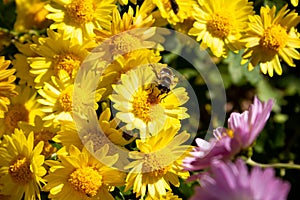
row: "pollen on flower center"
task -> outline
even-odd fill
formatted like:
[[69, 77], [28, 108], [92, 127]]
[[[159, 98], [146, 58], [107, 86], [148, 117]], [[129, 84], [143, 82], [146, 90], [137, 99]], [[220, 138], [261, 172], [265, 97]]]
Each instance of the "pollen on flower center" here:
[[217, 37], [223, 39], [228, 36], [233, 26], [230, 20], [230, 17], [225, 15], [221, 15], [217, 13], [213, 15], [211, 19], [207, 21], [207, 30], [215, 37]]
[[70, 86], [69, 87], [65, 89], [66, 90], [62, 92], [59, 96], [57, 101], [61, 109], [66, 112], [71, 112], [72, 110], [72, 98], [73, 100], [72, 96], [73, 88], [74, 87]]
[[227, 137], [234, 138], [234, 131], [231, 129], [225, 129], [224, 127], [224, 129], [221, 133], [213, 135], [219, 140], [220, 140], [224, 137]]
[[115, 55], [129, 53], [135, 49], [135, 47], [139, 41], [138, 38], [132, 35], [128, 34], [121, 34], [123, 35], [114, 37], [113, 42], [113, 44], [110, 44], [111, 48], [111, 50], [113, 53], [113, 55]]
[[92, 0], [73, 0], [72, 3], [71, 3], [66, 6], [66, 10], [69, 17], [76, 23], [82, 24], [84, 23], [91, 22], [94, 18], [94, 11], [95, 13], [93, 2]]
[[170, 160], [167, 154], [162, 152], [154, 152], [156, 153], [146, 154], [145, 154], [143, 166], [143, 171], [150, 174], [154, 177], [161, 177], [165, 175], [168, 172], [169, 168], [169, 160]]
[[70, 175], [68, 181], [76, 191], [86, 194], [88, 196], [92, 197], [96, 195], [99, 189], [102, 185], [102, 177], [97, 170], [96, 170], [91, 167], [84, 167], [86, 168], [81, 168], [77, 169], [72, 173]]
[[288, 38], [288, 35], [285, 28], [284, 28], [280, 25], [272, 25], [265, 30], [263, 35], [260, 40], [260, 45], [265, 48], [273, 51], [278, 52], [278, 50], [284, 47]]
[[79, 68], [81, 64], [81, 59], [76, 55], [69, 53], [66, 54], [63, 54], [58, 56], [55, 58], [56, 60], [55, 64], [54, 69], [55, 74], [58, 75], [58, 73], [60, 70], [64, 70], [68, 73], [71, 78], [73, 74], [73, 71], [79, 69]]
[[11, 132], [16, 128], [19, 126], [17, 125], [19, 121], [29, 122], [29, 111], [27, 110], [23, 104], [16, 104], [11, 106], [5, 116], [4, 122], [8, 131]]
[[139, 90], [133, 97], [133, 104], [132, 102], [133, 108], [133, 112], [134, 116], [142, 120], [146, 123], [149, 123], [147, 122], [151, 121], [150, 114], [150, 103], [148, 100], [148, 92], [144, 90]]
[[26, 157], [21, 156], [16, 159], [12, 161], [9, 167], [9, 173], [11, 177], [16, 183], [24, 185], [28, 183], [33, 178], [33, 174], [30, 169], [30, 163], [27, 159]]

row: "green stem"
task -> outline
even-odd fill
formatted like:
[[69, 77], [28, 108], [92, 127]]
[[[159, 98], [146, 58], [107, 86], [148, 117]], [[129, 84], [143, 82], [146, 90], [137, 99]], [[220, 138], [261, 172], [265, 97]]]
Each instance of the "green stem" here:
[[258, 163], [254, 161], [250, 158], [249, 157], [246, 161], [246, 163], [252, 166], [258, 166], [264, 168], [270, 167], [277, 168], [295, 169], [296, 169], [300, 170], [300, 165], [289, 163], [278, 163], [266, 164]]

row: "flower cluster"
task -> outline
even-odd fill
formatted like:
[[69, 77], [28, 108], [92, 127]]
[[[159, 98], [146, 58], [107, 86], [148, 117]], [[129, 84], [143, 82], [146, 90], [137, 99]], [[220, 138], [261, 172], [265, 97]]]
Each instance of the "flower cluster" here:
[[[26, 200], [45, 199], [67, 200], [122, 199], [195, 199], [286, 199], [290, 188], [289, 183], [276, 178], [273, 169], [262, 169], [255, 166], [249, 174], [245, 163], [250, 164], [254, 144], [268, 120], [275, 102], [271, 100], [263, 103], [255, 95], [253, 104], [241, 114], [236, 112], [231, 113], [227, 126], [213, 129], [214, 137], [207, 141], [201, 138], [198, 127], [200, 113], [196, 96], [205, 95], [198, 83], [204, 81], [186, 63], [166, 52], [165, 47], [158, 41], [167, 41], [172, 31], [157, 33], [157, 27], [166, 27], [194, 38], [199, 49], [205, 49], [222, 72], [222, 59], [235, 55], [238, 59], [238, 65], [247, 65], [250, 72], [259, 67], [261, 72], [270, 76], [283, 74], [283, 65], [294, 67], [300, 58], [300, 35], [297, 29], [300, 19], [297, 12], [291, 8], [298, 6], [298, 1], [294, 0], [283, 6], [262, 6], [255, 12], [255, 3], [247, 0], [219, 1], [207, 0], [129, 0], [27, 0], [4, 0], [0, 6], [0, 199]], [[195, 187], [195, 194], [185, 194], [182, 186], [190, 186], [187, 180], [198, 180], [201, 186]], [[192, 92], [190, 84], [184, 78], [189, 79], [197, 92]], [[280, 187], [280, 192], [263, 194], [268, 190], [278, 191]], [[197, 136], [195, 140], [197, 146], [192, 146], [193, 136]], [[210, 105], [205, 104], [206, 111], [211, 112]], [[173, 48], [189, 51], [179, 45]], [[218, 98], [218, 94], [212, 94], [213, 98]], [[179, 72], [186, 73], [182, 77]]]

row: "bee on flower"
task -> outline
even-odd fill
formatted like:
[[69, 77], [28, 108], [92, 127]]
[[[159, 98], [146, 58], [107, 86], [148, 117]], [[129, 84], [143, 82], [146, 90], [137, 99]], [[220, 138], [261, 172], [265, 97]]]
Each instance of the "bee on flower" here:
[[[116, 118], [120, 119], [124, 123], [127, 130], [132, 130], [136, 129], [139, 130], [140, 137], [144, 139], [150, 135], [154, 135], [162, 129], [171, 125], [180, 127], [180, 120], [190, 117], [186, 112], [187, 108], [181, 106], [187, 102], [189, 98], [185, 89], [186, 88], [180, 87], [176, 88], [172, 87], [171, 89], [157, 82], [157, 72], [154, 72], [153, 67], [147, 65], [145, 66], [141, 66], [128, 72], [127, 74], [122, 74], [121, 78], [121, 82], [113, 86], [114, 93], [111, 96], [111, 100], [116, 111]], [[171, 82], [167, 82], [168, 86], [170, 86]]]

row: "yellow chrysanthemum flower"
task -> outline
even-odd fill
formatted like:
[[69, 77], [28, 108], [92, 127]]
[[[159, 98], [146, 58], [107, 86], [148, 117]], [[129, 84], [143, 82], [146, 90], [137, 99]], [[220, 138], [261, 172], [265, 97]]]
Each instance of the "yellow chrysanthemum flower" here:
[[[106, 108], [100, 115], [98, 123], [102, 131], [106, 136], [106, 138], [96, 133], [97, 129], [94, 127], [90, 127], [90, 129], [84, 131], [78, 132], [78, 127], [80, 130], [80, 123], [76, 126], [74, 122], [66, 121], [60, 121], [61, 129], [53, 139], [54, 142], [60, 143], [64, 146], [68, 148], [72, 145], [74, 145], [81, 150], [87, 142], [92, 141], [94, 146], [93, 145], [94, 150], [98, 150], [110, 141], [111, 142], [116, 145], [123, 146], [132, 142], [134, 138], [124, 133], [121, 129], [117, 129], [118, 122], [114, 119], [111, 120], [111, 113], [109, 108]], [[109, 141], [106, 140], [109, 139]]]
[[143, 197], [147, 194], [154, 199], [162, 199], [156, 197], [167, 196], [166, 190], [171, 190], [170, 185], [171, 184], [178, 188], [180, 184], [178, 176], [185, 179], [189, 176], [188, 172], [183, 170], [182, 165], [182, 160], [190, 149], [189, 145], [183, 145], [190, 137], [188, 133], [184, 132], [177, 134], [178, 129], [171, 127], [163, 130], [156, 135], [143, 142], [142, 140], [137, 140], [136, 142], [139, 152], [135, 151], [129, 153], [129, 157], [134, 160], [125, 169], [131, 169], [128, 174], [126, 180], [126, 186], [125, 191], [133, 187], [133, 191], [137, 197]]
[[42, 166], [44, 162], [44, 156], [40, 155], [42, 151], [43, 147], [43, 141], [34, 146], [34, 138], [33, 133], [30, 133], [27, 139], [21, 130], [15, 129], [15, 133], [10, 136], [8, 135], [4, 135], [4, 140], [5, 146], [0, 147], [0, 181], [2, 185], [1, 187], [0, 194], [6, 195], [10, 195], [11, 199], [17, 200], [21, 200], [24, 194], [24, 199], [39, 199], [42, 197], [40, 195], [41, 183], [45, 184], [45, 182], [42, 178], [46, 173], [46, 169]]
[[276, 15], [276, 8], [274, 5], [271, 9], [267, 6], [265, 7], [261, 7], [260, 16], [250, 16], [249, 30], [247, 31], [247, 35], [244, 40], [247, 44], [246, 45], [247, 49], [245, 51], [243, 55], [243, 59], [250, 60], [248, 67], [249, 70], [253, 70], [255, 66], [260, 65], [260, 69], [264, 74], [268, 73], [272, 78], [273, 74], [273, 70], [280, 75], [282, 74], [282, 70], [280, 62], [280, 58], [284, 60], [288, 65], [293, 67], [295, 66], [293, 59], [300, 60], [300, 53], [294, 48], [300, 48], [300, 39], [294, 27], [300, 22], [300, 16], [294, 11], [289, 12], [286, 4]]
[[47, 15], [48, 19], [54, 20], [54, 23], [49, 27], [52, 29], [64, 30], [73, 38], [77, 38], [81, 45], [85, 40], [86, 40], [94, 36], [93, 30], [96, 28], [103, 28], [109, 30], [111, 22], [111, 13], [115, 7], [114, 0], [56, 0], [45, 6], [45, 8], [51, 13]]
[[165, 19], [171, 24], [175, 24], [179, 22], [183, 22], [186, 19], [192, 16], [191, 11], [192, 9], [193, 11], [193, 6], [196, 5], [196, 1], [194, 0], [187, 0], [183, 1], [177, 0], [153, 0], [152, 2], [157, 6], [160, 12], [161, 17]]
[[232, 1], [220, 0], [216, 1], [208, 0], [198, 0], [200, 6], [195, 6], [194, 17], [196, 21], [193, 26], [193, 28], [189, 31], [189, 35], [197, 36], [197, 41], [201, 41], [201, 47], [205, 50], [208, 46], [213, 54], [218, 57], [224, 56], [225, 57], [228, 53], [228, 49], [235, 51], [240, 49], [243, 47], [239, 40], [247, 27], [248, 17], [254, 14], [252, 4], [246, 0], [240, 0]]
[[16, 78], [13, 74], [14, 74], [16, 70], [14, 69], [6, 69], [9, 67], [10, 61], [6, 60], [6, 62], [4, 56], [0, 57], [0, 118], [3, 118], [4, 116], [4, 112], [7, 112], [8, 110], [7, 105], [11, 104], [10, 103], [9, 97], [17, 95], [17, 91], [16, 93], [15, 88], [16, 86], [12, 83], [14, 82]]
[[295, 7], [298, 6], [299, 0], [291, 0], [291, 4]]
[[[107, 111], [101, 114], [98, 121], [96, 116], [92, 117], [92, 113], [96, 115], [94, 109], [87, 109], [89, 117], [87, 125], [81, 121], [72, 122], [70, 121], [59, 121], [61, 125], [61, 129], [53, 139], [56, 142], [62, 144], [66, 149], [57, 153], [65, 153], [64, 151], [69, 149], [73, 145], [80, 149], [89, 145], [95, 151], [99, 150], [105, 145], [109, 145], [109, 150], [107, 154], [108, 156], [114, 155], [117, 153], [119, 154], [119, 158], [115, 165], [123, 169], [123, 166], [128, 164], [128, 150], [123, 147], [122, 146], [131, 142], [136, 138], [134, 138], [124, 134], [120, 129], [117, 129], [115, 122], [104, 118], [108, 117]], [[100, 119], [103, 120], [100, 123]]]
[[44, 82], [49, 81], [51, 76], [55, 76], [58, 77], [58, 75], [61, 71], [65, 71], [71, 79], [74, 79], [83, 61], [86, 57], [88, 55], [88, 51], [86, 50], [84, 45], [80, 45], [77, 40], [65, 35], [65, 32], [57, 33], [51, 30], [47, 30], [48, 37], [43, 37], [39, 38], [39, 44], [31, 45], [32, 50], [40, 57], [29, 57], [27, 60], [29, 61], [31, 69], [30, 71], [35, 77], [36, 88], [40, 88], [44, 83]]
[[111, 165], [105, 165], [88, 152], [85, 148], [81, 151], [74, 146], [69, 147], [69, 154], [71, 155], [65, 156], [62, 155], [58, 157], [61, 161], [51, 167], [50, 172], [45, 178], [47, 182], [46, 186], [43, 188], [47, 191], [50, 191], [49, 198], [63, 200], [67, 200], [71, 199], [76, 200], [91, 200], [95, 199], [114, 200], [113, 196], [109, 193], [110, 189], [115, 186], [120, 186], [124, 184], [125, 174], [111, 167], [118, 159], [118, 155], [110, 156], [106, 156], [109, 150], [107, 145], [94, 153], [99, 158], [105, 163]]
[[122, 17], [118, 9], [114, 9], [113, 11], [111, 27], [107, 30], [99, 29], [95, 29], [94, 31], [96, 35], [96, 41], [101, 42], [107, 38], [108, 38], [125, 31], [137, 28], [141, 28], [152, 27], [150, 26], [154, 23], [154, 19], [150, 12], [156, 7], [152, 4], [151, 0], [145, 0], [141, 6], [141, 7], [137, 6], [135, 13], [132, 7], [128, 7], [128, 12], [125, 12]]
[[17, 18], [14, 25], [14, 30], [20, 32], [29, 31], [27, 30], [34, 29], [41, 29], [46, 28], [49, 24], [50, 26], [50, 20], [46, 20], [46, 14], [47, 16], [48, 12], [44, 7], [46, 3], [45, 1], [39, 0], [16, 0], [16, 6]]
[[142, 65], [144, 65], [148, 63], [158, 63], [160, 59], [161, 61], [161, 56], [157, 55], [154, 51], [146, 49], [140, 49], [142, 50], [137, 50], [132, 52], [125, 55], [120, 56], [102, 72], [99, 83], [99, 88], [106, 88], [106, 90], [104, 94], [103, 93], [103, 98], [105, 98], [112, 94], [112, 85], [115, 84], [120, 81], [121, 75], [131, 70], [132, 69]]
[[98, 51], [105, 53], [100, 59], [108, 62], [112, 62], [120, 56], [132, 53], [136, 49], [148, 49], [156, 47], [158, 45], [152, 41], [146, 41], [150, 38], [155, 34], [155, 27], [150, 28], [154, 21], [151, 12], [154, 8], [154, 7], [150, 0], [146, 0], [141, 6], [142, 7], [137, 6], [135, 13], [131, 7], [129, 7], [128, 12], [123, 14], [122, 19], [118, 10], [116, 8], [113, 12], [112, 24], [109, 30], [105, 30], [95, 29], [95, 33], [96, 35], [95, 39], [100, 45]]
[[188, 101], [189, 98], [184, 87], [175, 88], [171, 88], [170, 92], [164, 94], [157, 88], [157, 77], [153, 67], [147, 66], [141, 66], [130, 71], [126, 74], [122, 74], [120, 83], [113, 86], [114, 92], [111, 96], [111, 99], [113, 103], [113, 107], [117, 110], [116, 117], [126, 124], [125, 126], [127, 130], [139, 129], [141, 138], [147, 137], [150, 135], [154, 135], [164, 127], [170, 124], [179, 127], [181, 118], [182, 119], [188, 118], [189, 116], [186, 112], [187, 108], [181, 106]]
[[30, 66], [26, 59], [29, 57], [35, 57], [39, 56], [35, 53], [33, 51], [30, 46], [35, 43], [38, 44], [38, 38], [33, 36], [32, 39], [34, 41], [27, 41], [27, 43], [21, 44], [23, 43], [16, 42], [15, 45], [18, 50], [21, 53], [18, 53], [14, 55], [15, 59], [13, 62], [14, 67], [16, 70], [16, 76], [20, 79], [18, 83], [24, 85], [22, 84], [27, 84], [27, 86], [32, 87], [34, 87], [35, 86], [34, 79], [35, 78], [33, 74], [30, 73]]
[[45, 142], [44, 143], [43, 151], [40, 153], [46, 157], [47, 158], [57, 151], [56, 147], [55, 147], [49, 142], [53, 140], [53, 138], [60, 129], [59, 127], [55, 126], [53, 125], [55, 124], [48, 125], [42, 119], [40, 116], [36, 116], [34, 123], [34, 125], [30, 124], [26, 122], [20, 122], [18, 125], [21, 130], [27, 135], [32, 132], [34, 133], [34, 146], [35, 146], [41, 141]]
[[40, 105], [37, 101], [37, 94], [36, 90], [26, 86], [22, 85], [23, 86], [18, 86], [17, 85], [16, 90], [19, 94], [19, 95], [11, 98], [11, 103], [8, 107], [8, 111], [4, 114], [4, 118], [0, 120], [0, 135], [5, 134], [3, 133], [9, 134], [13, 133], [15, 128], [18, 128], [18, 122], [22, 121], [27, 122], [31, 124], [35, 124], [34, 123], [35, 116], [43, 116], [44, 114], [42, 110], [41, 109]]
[[51, 77], [51, 82], [45, 82], [43, 88], [38, 90], [38, 93], [43, 97], [37, 101], [44, 106], [40, 109], [47, 115], [42, 119], [45, 120], [53, 120], [54, 123], [58, 122], [58, 120], [66, 120], [73, 121], [72, 114], [73, 92], [73, 84], [71, 80], [69, 77], [64, 78], [66, 79], [61, 80], [58, 78], [54, 76]]

